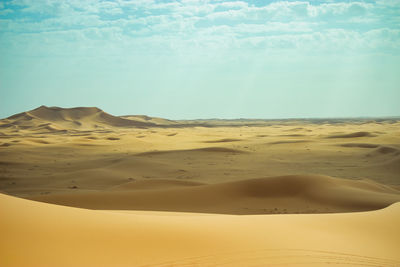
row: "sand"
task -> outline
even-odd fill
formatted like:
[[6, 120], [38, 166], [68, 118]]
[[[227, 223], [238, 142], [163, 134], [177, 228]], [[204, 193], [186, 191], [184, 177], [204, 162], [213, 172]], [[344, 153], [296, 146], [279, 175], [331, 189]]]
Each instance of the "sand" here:
[[1, 266], [279, 266], [320, 266], [330, 264], [341, 266], [400, 266], [399, 202], [400, 198], [400, 123], [397, 119], [275, 120], [210, 120], [176, 121], [145, 116], [114, 116], [96, 108], [75, 108], [41, 107], [0, 120], [0, 192], [0, 252]]
[[400, 204], [395, 204], [382, 210], [357, 213], [298, 215], [249, 215], [245, 216], [225, 215], [209, 215], [164, 213], [140, 212], [131, 214], [106, 211], [96, 211], [46, 204], [0, 195], [0, 208], [4, 215], [0, 223], [1, 234], [0, 245], [0, 256], [3, 266], [97, 266], [268, 266], [320, 266], [324, 265], [343, 266], [400, 266], [399, 242]]
[[128, 182], [108, 190], [51, 194], [32, 197], [32, 199], [55, 204], [95, 209], [124, 210], [148, 210], [213, 213], [224, 214], [260, 214], [283, 213], [318, 213], [363, 211], [383, 208], [400, 200], [399, 191], [391, 187], [382, 185], [371, 181], [356, 181], [317, 175], [294, 175], [290, 176], [281, 176], [204, 185], [177, 180], [149, 180]]

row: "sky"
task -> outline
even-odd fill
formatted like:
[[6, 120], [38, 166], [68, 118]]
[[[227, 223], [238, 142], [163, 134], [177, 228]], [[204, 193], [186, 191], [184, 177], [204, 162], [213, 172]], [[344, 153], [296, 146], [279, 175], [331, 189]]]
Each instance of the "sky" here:
[[340, 1], [271, 1], [251, 0], [247, 1], [195, 0], [165, 1], [159, 0], [0, 0], [0, 119], [41, 105], [66, 107], [96, 106], [114, 115], [143, 114], [174, 119], [218, 118], [311, 118], [400, 116], [400, 0]]

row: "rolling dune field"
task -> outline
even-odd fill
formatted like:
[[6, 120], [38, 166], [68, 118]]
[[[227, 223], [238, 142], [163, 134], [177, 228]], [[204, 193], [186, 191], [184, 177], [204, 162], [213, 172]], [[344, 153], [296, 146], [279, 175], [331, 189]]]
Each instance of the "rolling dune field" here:
[[238, 120], [206, 120], [176, 121], [145, 116], [114, 116], [96, 108], [63, 108], [42, 106], [36, 109], [11, 116], [0, 121], [0, 262], [0, 266], [301, 266], [400, 266], [400, 120], [394, 118], [372, 119]]

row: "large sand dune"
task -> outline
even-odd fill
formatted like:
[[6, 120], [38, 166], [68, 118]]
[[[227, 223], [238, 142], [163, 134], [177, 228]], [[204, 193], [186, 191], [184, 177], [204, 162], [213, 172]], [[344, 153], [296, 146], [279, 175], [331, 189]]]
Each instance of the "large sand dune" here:
[[3, 266], [29, 267], [78, 266], [212, 266], [340, 266], [400, 266], [399, 242], [400, 206], [396, 204], [379, 211], [356, 213], [321, 215], [248, 215], [244, 216], [184, 214], [147, 212], [120, 213], [116, 211], [96, 211], [72, 208], [46, 204], [0, 195], [0, 209], [3, 215], [0, 221], [0, 258]]
[[66, 109], [57, 107], [52, 107], [43, 106], [27, 112], [24, 112], [8, 117], [0, 127], [4, 128], [11, 127], [16, 130], [23, 129], [40, 130], [57, 131], [74, 129], [95, 129], [113, 126], [116, 127], [139, 127], [154, 126], [154, 123], [129, 119], [113, 116], [95, 107], [86, 107], [70, 108]]
[[94, 209], [133, 210], [149, 210], [238, 214], [291, 213], [345, 212], [371, 210], [383, 208], [400, 200], [400, 191], [393, 188], [370, 181], [353, 181], [325, 176], [307, 175], [299, 175], [295, 176], [282, 176], [205, 185], [181, 181], [161, 180], [138, 181], [129, 182], [106, 191], [84, 192], [44, 195], [32, 198], [36, 200], [57, 204]]

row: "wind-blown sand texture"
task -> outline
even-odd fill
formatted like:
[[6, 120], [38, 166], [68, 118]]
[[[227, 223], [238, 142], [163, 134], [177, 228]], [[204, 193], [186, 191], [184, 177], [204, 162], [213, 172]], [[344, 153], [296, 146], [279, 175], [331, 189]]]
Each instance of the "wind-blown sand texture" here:
[[[399, 207], [400, 193], [400, 123], [397, 119], [319, 120], [209, 120], [175, 121], [145, 116], [113, 116], [97, 108], [75, 108], [41, 107], [0, 120], [0, 192], [0, 254], [0, 266], [282, 266], [317, 266], [331, 264], [338, 266], [400, 266], [400, 212]], [[24, 200], [9, 195], [30, 199]]]
[[323, 265], [344, 266], [399, 266], [400, 262], [399, 246], [400, 234], [398, 226], [400, 222], [400, 207], [398, 203], [382, 210], [358, 213], [305, 215], [256, 215], [250, 216], [185, 214], [145, 212], [121, 213], [117, 211], [93, 211], [46, 204], [0, 195], [0, 207], [4, 215], [0, 223], [2, 234], [0, 241], [0, 256], [3, 266], [88, 266], [280, 266], [319, 266]]

